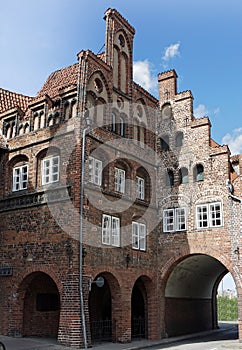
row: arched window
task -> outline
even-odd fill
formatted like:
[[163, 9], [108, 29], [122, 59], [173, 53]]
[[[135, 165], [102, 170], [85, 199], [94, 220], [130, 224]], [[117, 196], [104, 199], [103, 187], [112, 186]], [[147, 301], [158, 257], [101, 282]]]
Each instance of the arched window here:
[[120, 136], [125, 136], [125, 125], [123, 117], [120, 117]]
[[163, 122], [165, 120], [170, 120], [170, 119], [172, 116], [172, 109], [170, 105], [170, 104], [165, 104], [164, 106], [163, 104], [161, 111], [162, 118]]
[[38, 180], [37, 180], [39, 185], [46, 185], [57, 182], [60, 180], [60, 154], [58, 149], [54, 147], [47, 150], [47, 149], [42, 150], [37, 156], [38, 162]]
[[11, 160], [12, 176], [12, 190], [13, 192], [27, 189], [28, 185], [28, 159], [27, 157], [23, 155], [18, 155], [20, 156], [15, 157]]
[[113, 111], [112, 116], [112, 121], [111, 130], [112, 132], [116, 132], [117, 127], [116, 124], [116, 115]]
[[169, 149], [169, 136], [167, 135], [165, 135], [161, 137], [160, 140], [161, 150], [164, 151], [170, 150]]
[[194, 168], [194, 181], [198, 182], [199, 181], [203, 181], [204, 179], [204, 168], [202, 164], [197, 164]]
[[168, 170], [166, 176], [166, 185], [167, 187], [171, 187], [174, 186], [174, 174], [172, 170]]
[[183, 132], [180, 132], [180, 131], [176, 133], [175, 143], [176, 147], [184, 146], [183, 145], [184, 139]]
[[188, 171], [188, 169], [184, 167], [180, 169], [179, 172], [179, 182], [180, 184], [184, 184], [189, 182]]

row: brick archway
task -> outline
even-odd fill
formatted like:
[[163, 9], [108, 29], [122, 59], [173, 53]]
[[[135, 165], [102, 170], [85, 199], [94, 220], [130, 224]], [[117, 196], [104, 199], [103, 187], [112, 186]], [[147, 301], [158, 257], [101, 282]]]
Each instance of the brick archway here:
[[190, 254], [173, 262], [169, 267], [165, 275], [163, 275], [165, 281], [164, 288], [165, 310], [165, 331], [168, 336], [171, 336], [218, 328], [217, 317], [217, 310], [216, 295], [219, 282], [228, 271], [227, 267], [217, 259], [208, 254]]
[[37, 271], [31, 273], [25, 277], [20, 286], [19, 291], [19, 295], [21, 299], [23, 320], [22, 329], [22, 336], [40, 336], [53, 337], [57, 338], [58, 334], [60, 311], [60, 294], [57, 286], [54, 280], [47, 274], [41, 271]]
[[[109, 272], [104, 271], [104, 272], [98, 274], [94, 279], [91, 284], [91, 288], [88, 301], [89, 313], [90, 326], [91, 340], [92, 342], [109, 341], [116, 340], [116, 323], [115, 310], [118, 308], [114, 306], [119, 302], [120, 289], [119, 284], [116, 278]], [[104, 285], [100, 286], [96, 283], [98, 277], [102, 277], [104, 281]]]

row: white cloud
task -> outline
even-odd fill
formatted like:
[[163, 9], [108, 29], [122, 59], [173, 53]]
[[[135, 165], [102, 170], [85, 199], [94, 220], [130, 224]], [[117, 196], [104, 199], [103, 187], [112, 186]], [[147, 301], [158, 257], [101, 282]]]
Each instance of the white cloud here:
[[208, 110], [205, 105], [201, 104], [199, 104], [194, 110], [194, 116], [197, 118], [201, 118], [207, 115], [208, 114]]
[[140, 85], [145, 89], [151, 91], [153, 91], [157, 86], [157, 81], [156, 77], [152, 75], [152, 71], [151, 64], [148, 60], [143, 60], [145, 61], [138, 61], [134, 62], [133, 68], [134, 80], [136, 82]]
[[242, 128], [236, 128], [238, 129], [234, 129], [232, 133], [227, 133], [222, 139], [222, 144], [227, 144], [229, 147], [232, 155], [233, 154], [237, 154], [242, 153]]
[[179, 50], [180, 46], [180, 43], [178, 42], [174, 44], [171, 44], [169, 47], [165, 48], [165, 52], [162, 58], [165, 61], [167, 61], [172, 58], [176, 56], [179, 56], [180, 54]]

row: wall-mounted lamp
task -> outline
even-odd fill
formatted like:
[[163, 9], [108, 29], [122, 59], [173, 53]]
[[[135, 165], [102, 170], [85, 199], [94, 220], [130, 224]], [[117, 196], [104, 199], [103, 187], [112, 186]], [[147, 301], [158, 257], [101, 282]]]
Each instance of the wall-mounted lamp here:
[[91, 290], [92, 284], [95, 284], [98, 288], [102, 288], [104, 285], [105, 281], [103, 277], [102, 276], [98, 276], [100, 277], [97, 277], [97, 279], [92, 281], [93, 280], [90, 280], [89, 289], [90, 292]]

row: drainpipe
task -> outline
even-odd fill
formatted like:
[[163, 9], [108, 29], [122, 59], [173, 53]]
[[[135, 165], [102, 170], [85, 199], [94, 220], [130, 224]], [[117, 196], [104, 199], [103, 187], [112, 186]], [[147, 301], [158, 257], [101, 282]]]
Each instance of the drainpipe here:
[[85, 172], [85, 147], [86, 135], [91, 126], [90, 119], [86, 119], [87, 126], [83, 129], [82, 136], [82, 145], [81, 166], [81, 180], [80, 201], [80, 232], [79, 236], [80, 244], [80, 270], [79, 281], [80, 287], [79, 285], [80, 291], [80, 302], [82, 321], [83, 337], [83, 341], [85, 349], [87, 349], [88, 344], [87, 343], [87, 337], [86, 324], [84, 308], [83, 287], [83, 271], [82, 273], [83, 267], [83, 214], [84, 192], [84, 186], [85, 178], [84, 180]]
[[88, 348], [87, 335], [86, 324], [84, 303], [83, 290], [83, 210], [84, 194], [85, 156], [86, 135], [91, 126], [90, 119], [86, 118], [85, 117], [84, 105], [86, 85], [87, 67], [88, 64], [86, 59], [82, 55], [78, 55], [79, 61], [79, 71], [77, 91], [77, 115], [80, 119], [80, 126], [85, 118], [86, 122], [86, 125], [82, 131], [82, 143], [81, 166], [81, 172], [80, 195], [80, 219], [79, 242], [79, 286], [80, 306], [80, 310], [82, 322], [83, 342], [85, 350]]
[[235, 196], [232, 194], [233, 190], [233, 186], [228, 178], [226, 181], [226, 185], [229, 193], [229, 197], [230, 197], [235, 200], [240, 201], [238, 202], [242, 203], [242, 199], [236, 196]]

